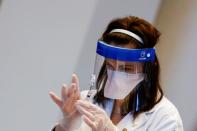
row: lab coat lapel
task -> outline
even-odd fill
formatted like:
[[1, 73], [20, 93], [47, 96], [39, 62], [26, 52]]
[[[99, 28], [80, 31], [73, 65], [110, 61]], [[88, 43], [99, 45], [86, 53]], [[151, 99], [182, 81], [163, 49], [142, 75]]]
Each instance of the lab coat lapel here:
[[133, 129], [132, 125], [132, 121], [133, 119], [131, 113], [128, 113], [117, 125], [118, 129], [121, 130], [126, 129], [130, 131], [132, 129]]
[[132, 125], [135, 129], [139, 128], [143, 126], [144, 128], [144, 124], [147, 122], [148, 118], [146, 114], [144, 113], [140, 114], [132, 123]]
[[[141, 127], [144, 126], [145, 123], [147, 122], [149, 115], [153, 113], [155, 109], [154, 107], [152, 110], [142, 113], [133, 121], [133, 116], [131, 112], [126, 115], [117, 125], [118, 129], [122, 129], [126, 128], [127, 130], [136, 129]], [[112, 111], [114, 103], [114, 100], [109, 100], [108, 102], [107, 100], [106, 107], [104, 109], [109, 117], [111, 116]]]
[[147, 113], [144, 113], [140, 114], [133, 122], [133, 116], [131, 112], [129, 113], [119, 122], [117, 126], [119, 130], [120, 128], [121, 130], [125, 128], [126, 129], [130, 131], [131, 130], [133, 130], [141, 127], [145, 125], [144, 124], [147, 122], [148, 118], [149, 117], [145, 114]]

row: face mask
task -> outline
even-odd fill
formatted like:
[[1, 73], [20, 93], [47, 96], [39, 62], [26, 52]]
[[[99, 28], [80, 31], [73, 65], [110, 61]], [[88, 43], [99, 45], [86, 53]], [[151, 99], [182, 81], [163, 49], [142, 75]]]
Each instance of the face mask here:
[[126, 72], [115, 71], [108, 69], [107, 68], [107, 73], [108, 77], [107, 81], [105, 85], [104, 92], [104, 96], [108, 98], [115, 99], [124, 99], [144, 78], [144, 74], [140, 73], [134, 74], [124, 73]]

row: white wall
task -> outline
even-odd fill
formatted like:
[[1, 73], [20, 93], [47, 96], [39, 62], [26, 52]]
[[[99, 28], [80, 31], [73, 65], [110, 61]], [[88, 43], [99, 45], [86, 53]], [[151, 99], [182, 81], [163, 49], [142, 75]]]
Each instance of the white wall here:
[[51, 101], [48, 94], [49, 90], [54, 90], [59, 93], [60, 92], [60, 88], [63, 82], [68, 82], [71, 74], [74, 70], [83, 41], [84, 38], [95, 7], [97, 2], [92, 0], [88, 0], [84, 2], [76, 0], [69, 1], [63, 0], [3, 0], [0, 11], [0, 91], [0, 131], [45, 131], [49, 130], [56, 120], [58, 116], [58, 109]]
[[79, 74], [82, 89], [87, 89], [86, 85], [91, 71], [95, 53], [95, 42], [103, 31], [109, 21], [113, 18], [118, 16], [135, 15], [142, 17], [152, 22], [154, 21], [157, 11], [159, 7], [160, 1], [156, 0], [149, 1], [145, 0], [125, 0], [124, 2], [121, 0], [98, 0], [88, 0], [84, 1], [74, 0], [70, 1], [66, 0], [4, 0], [1, 5], [0, 10], [0, 91], [0, 131], [19, 131], [23, 130], [28, 131], [44, 131], [49, 130], [56, 120], [58, 116], [58, 110], [54, 104], [51, 101], [48, 95], [49, 90], [53, 90], [59, 93], [61, 86], [63, 82], [69, 83], [71, 73], [75, 71]]
[[157, 25], [158, 29], [162, 32], [162, 34], [158, 48], [158, 52], [160, 60], [162, 77], [161, 76], [162, 85], [165, 89], [166, 93], [168, 97], [178, 108], [182, 117], [184, 126], [186, 131], [197, 131], [197, 117], [196, 94], [197, 90], [196, 86], [197, 76], [196, 77], [197, 71], [196, 69], [197, 65], [197, 55], [196, 51], [197, 47], [197, 14], [196, 15], [197, 9], [197, 1], [193, 0], [192, 1], [182, 0], [177, 1], [169, 0], [164, 0], [159, 14], [158, 15]]

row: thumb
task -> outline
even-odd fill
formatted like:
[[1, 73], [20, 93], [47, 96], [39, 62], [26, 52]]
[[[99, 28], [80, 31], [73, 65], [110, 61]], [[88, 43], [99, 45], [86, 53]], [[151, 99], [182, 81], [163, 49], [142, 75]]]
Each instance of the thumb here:
[[49, 94], [51, 98], [57, 106], [61, 109], [63, 105], [63, 104], [62, 100], [59, 98], [61, 97], [59, 97], [53, 92], [49, 92]]

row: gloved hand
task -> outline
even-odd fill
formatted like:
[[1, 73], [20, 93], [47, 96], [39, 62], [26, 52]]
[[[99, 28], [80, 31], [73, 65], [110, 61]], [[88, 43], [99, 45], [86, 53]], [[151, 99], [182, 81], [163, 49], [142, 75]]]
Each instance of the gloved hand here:
[[92, 129], [92, 131], [117, 131], [117, 127], [115, 126], [107, 115], [105, 111], [99, 107], [87, 101], [82, 100], [78, 100], [76, 103], [76, 107], [77, 109], [82, 115], [83, 120], [85, 121], [87, 125], [89, 125]]
[[66, 84], [64, 84], [61, 91], [61, 98], [57, 96], [54, 92], [50, 92], [50, 95], [52, 99], [57, 105], [61, 110], [63, 114], [63, 120], [62, 118], [59, 122], [59, 125], [64, 129], [66, 129], [66, 131], [70, 130], [72, 131], [76, 128], [79, 127], [80, 123], [81, 117], [80, 113], [76, 110], [75, 103], [76, 101], [80, 99], [79, 82], [77, 77], [74, 73], [72, 76], [72, 82], [69, 88]]

